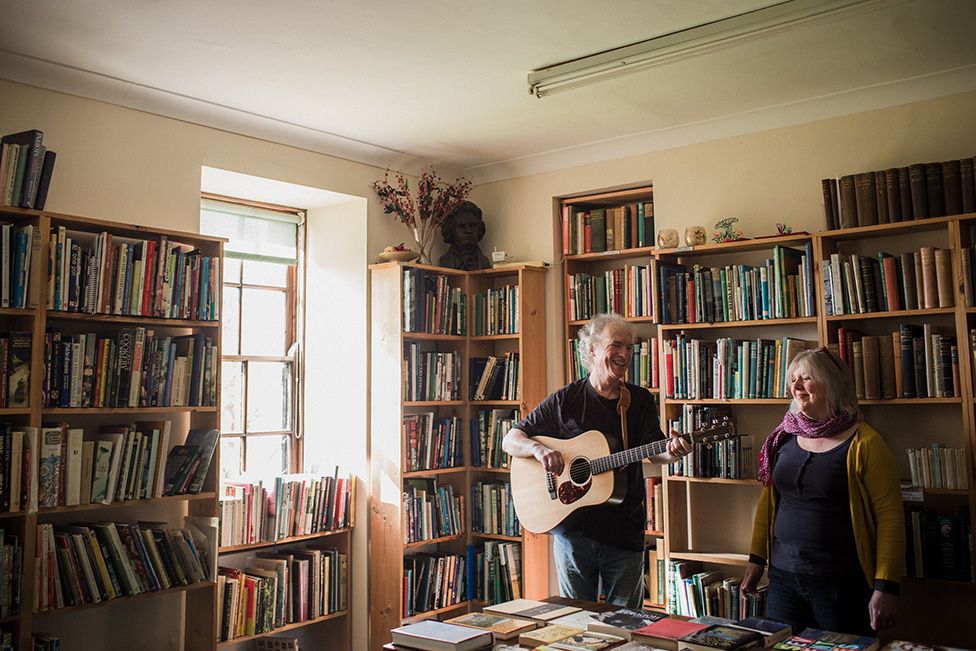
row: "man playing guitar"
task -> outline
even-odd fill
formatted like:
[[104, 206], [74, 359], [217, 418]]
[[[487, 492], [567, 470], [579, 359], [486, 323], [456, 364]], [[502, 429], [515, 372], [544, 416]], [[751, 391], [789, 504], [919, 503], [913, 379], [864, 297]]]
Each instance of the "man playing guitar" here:
[[[615, 313], [594, 316], [579, 332], [579, 349], [583, 366], [588, 370], [588, 376], [566, 386], [550, 395], [505, 435], [502, 448], [514, 457], [535, 457], [549, 473], [562, 474], [565, 461], [562, 454], [533, 439], [538, 436], [572, 439], [589, 430], [598, 430], [604, 434], [612, 453], [664, 439], [651, 395], [645, 389], [623, 381], [631, 362], [634, 334], [631, 324]], [[618, 472], [626, 473], [626, 493], [621, 502], [584, 508], [563, 522], [554, 532], [554, 552], [560, 595], [594, 602], [602, 591], [608, 603], [640, 609], [642, 592], [644, 529], [646, 518], [644, 485], [640, 463], [631, 463]], [[693, 445], [673, 432], [666, 452], [650, 458], [653, 463], [669, 463], [689, 453]], [[622, 423], [627, 429], [622, 436]]]

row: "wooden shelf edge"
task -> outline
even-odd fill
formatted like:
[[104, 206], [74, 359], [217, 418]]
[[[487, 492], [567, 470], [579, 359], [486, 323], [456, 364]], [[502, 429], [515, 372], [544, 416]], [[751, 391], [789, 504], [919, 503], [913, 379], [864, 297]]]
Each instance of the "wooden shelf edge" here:
[[157, 327], [190, 328], [211, 328], [216, 329], [220, 327], [220, 321], [179, 319], [138, 315], [119, 315], [99, 313], [92, 314], [83, 312], [72, 312], [52, 309], [45, 312], [47, 319], [57, 321], [76, 321], [114, 323], [124, 323]]
[[703, 562], [728, 565], [745, 566], [748, 562], [748, 554], [722, 553], [694, 552], [676, 552], [672, 551], [669, 558], [684, 560], [695, 560]]
[[462, 540], [464, 533], [456, 535], [405, 543], [403, 545], [403, 549], [413, 549], [423, 547], [428, 545], [437, 544], [453, 541]]
[[139, 507], [157, 504], [163, 504], [186, 501], [209, 500], [214, 500], [217, 496], [216, 492], [211, 491], [194, 494], [187, 494], [146, 499], [115, 501], [108, 504], [100, 503], [66, 506], [39, 508], [37, 512], [38, 517], [44, 515], [87, 511], [129, 507]]
[[244, 551], [260, 549], [282, 545], [319, 539], [350, 532], [351, 528], [347, 528], [339, 529], [283, 538], [276, 541], [261, 541], [263, 542], [218, 547], [218, 554], [223, 554], [236, 553]]
[[737, 479], [714, 477], [707, 477], [677, 476], [667, 475], [667, 481], [673, 481], [687, 483], [721, 484], [730, 485], [757, 486], [761, 486], [761, 483], [756, 479], [747, 478]]
[[74, 414], [78, 415], [89, 414], [99, 415], [110, 414], [116, 414], [165, 413], [217, 413], [219, 408], [208, 406], [182, 406], [176, 407], [169, 406], [165, 407], [42, 407], [42, 413], [51, 415], [60, 414]]
[[302, 628], [316, 624], [341, 618], [349, 614], [348, 610], [339, 611], [308, 620], [287, 624], [281, 627], [265, 632], [247, 636], [236, 637], [231, 639], [217, 642], [217, 648], [228, 648], [234, 645], [288, 631]]
[[206, 581], [202, 581], [191, 584], [157, 591], [145, 592], [135, 595], [124, 596], [93, 603], [34, 612], [33, 617], [42, 617], [58, 615], [110, 605], [118, 603], [171, 594], [175, 594], [197, 590], [215, 586], [214, 582]]
[[435, 469], [429, 469], [405, 471], [400, 476], [405, 479], [412, 478], [423, 478], [431, 476], [455, 474], [464, 472], [467, 468], [466, 466], [460, 466], [456, 467]]
[[502, 534], [495, 534], [480, 532], [471, 532], [472, 536], [480, 539], [497, 540], [513, 542], [521, 542], [522, 540], [521, 535], [513, 536]]
[[946, 308], [936, 308], [872, 312], [852, 314], [835, 315], [825, 316], [826, 322], [841, 322], [855, 320], [881, 319], [896, 318], [915, 317], [935, 315], [951, 315], [955, 313], [956, 308], [952, 307]]

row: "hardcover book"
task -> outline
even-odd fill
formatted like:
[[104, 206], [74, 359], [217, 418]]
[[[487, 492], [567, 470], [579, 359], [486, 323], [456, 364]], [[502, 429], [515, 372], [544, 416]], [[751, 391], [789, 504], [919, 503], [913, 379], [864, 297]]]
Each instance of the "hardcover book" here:
[[681, 637], [706, 629], [705, 625], [672, 618], [666, 618], [632, 631], [632, 639], [649, 644], [655, 647], [672, 651], [678, 651], [678, 641]]
[[531, 647], [536, 647], [551, 644], [585, 632], [584, 629], [558, 624], [551, 624], [541, 628], [520, 634], [518, 640], [520, 646]]
[[600, 613], [595, 616], [594, 620], [587, 627], [587, 631], [612, 634], [630, 640], [632, 631], [643, 627], [665, 618], [664, 614], [660, 613], [623, 608], [615, 611]]
[[526, 619], [532, 619], [542, 622], [546, 622], [582, 610], [578, 607], [549, 603], [527, 599], [517, 599], [484, 607], [485, 612], [505, 614]]
[[425, 620], [391, 630], [392, 640], [394, 644], [424, 651], [470, 651], [490, 648], [493, 640], [492, 634], [486, 631], [432, 620]]
[[548, 648], [563, 651], [598, 651], [616, 646], [627, 641], [622, 637], [609, 634], [590, 632], [576, 634], [554, 643], [547, 645]]
[[483, 612], [470, 613], [446, 620], [447, 623], [475, 628], [491, 632], [496, 640], [508, 640], [537, 627], [537, 622], [523, 619]]
[[756, 632], [725, 625], [712, 625], [702, 630], [694, 632], [684, 636], [678, 640], [678, 648], [693, 651], [710, 651], [714, 650], [729, 651], [735, 651], [756, 646], [762, 642], [762, 635]]
[[737, 627], [757, 632], [763, 635], [763, 642], [764, 646], [770, 646], [790, 636], [792, 632], [792, 627], [788, 624], [760, 617], [748, 617], [734, 624]]

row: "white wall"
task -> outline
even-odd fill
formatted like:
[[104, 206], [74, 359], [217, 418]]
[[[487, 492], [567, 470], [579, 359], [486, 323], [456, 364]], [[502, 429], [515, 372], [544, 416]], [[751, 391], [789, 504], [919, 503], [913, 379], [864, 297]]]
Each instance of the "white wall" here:
[[[775, 222], [787, 222], [796, 230], [818, 231], [824, 228], [820, 179], [827, 177], [905, 165], [915, 162], [951, 160], [973, 155], [976, 150], [976, 92], [666, 150], [592, 165], [483, 185], [474, 189], [472, 199], [483, 209], [488, 229], [481, 250], [490, 252], [494, 246], [515, 253], [515, 259], [557, 261], [553, 248], [553, 198], [617, 186], [653, 181], [656, 228], [677, 228], [681, 234], [688, 225], [705, 225], [711, 238], [716, 221], [731, 216], [738, 217], [745, 236], [775, 234]], [[548, 385], [551, 390], [562, 385], [561, 278], [554, 272], [549, 274], [547, 297], [548, 350]]]

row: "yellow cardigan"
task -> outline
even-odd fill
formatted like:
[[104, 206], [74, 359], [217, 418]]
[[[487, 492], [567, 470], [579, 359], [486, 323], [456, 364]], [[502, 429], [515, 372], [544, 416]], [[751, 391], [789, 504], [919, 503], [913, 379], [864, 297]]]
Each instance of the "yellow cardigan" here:
[[[859, 560], [869, 585], [874, 588], [897, 593], [897, 587], [886, 589], [885, 583], [898, 583], [904, 574], [905, 551], [904, 516], [899, 478], [894, 458], [880, 434], [869, 425], [861, 421], [854, 435], [847, 456], [847, 474], [853, 532]], [[772, 486], [765, 486], [756, 508], [750, 554], [766, 559], [770, 559], [770, 550], [773, 537], [777, 495]]]

